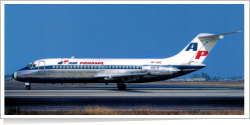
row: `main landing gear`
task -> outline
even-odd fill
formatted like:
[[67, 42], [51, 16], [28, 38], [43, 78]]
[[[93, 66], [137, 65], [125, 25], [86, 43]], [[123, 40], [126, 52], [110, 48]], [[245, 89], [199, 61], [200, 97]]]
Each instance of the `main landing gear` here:
[[25, 84], [26, 88], [25, 86], [26, 90], [30, 90], [31, 88], [31, 86], [29, 82], [25, 82]]
[[117, 83], [117, 86], [118, 90], [126, 90], [126, 85], [123, 83]]

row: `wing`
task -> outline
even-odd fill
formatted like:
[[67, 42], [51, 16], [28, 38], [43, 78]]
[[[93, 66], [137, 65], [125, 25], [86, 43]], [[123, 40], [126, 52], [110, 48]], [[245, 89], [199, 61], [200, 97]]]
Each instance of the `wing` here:
[[104, 74], [94, 75], [94, 78], [110, 78], [108, 79], [115, 78], [123, 77], [134, 76], [143, 76], [149, 74], [147, 73], [135, 73], [131, 74]]

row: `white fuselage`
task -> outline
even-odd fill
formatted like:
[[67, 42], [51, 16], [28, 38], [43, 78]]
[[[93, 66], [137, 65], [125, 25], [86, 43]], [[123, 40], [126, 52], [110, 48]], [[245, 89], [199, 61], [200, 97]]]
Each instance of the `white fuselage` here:
[[187, 65], [175, 64], [171, 63], [168, 59], [74, 59], [64, 58], [62, 59], [43, 59], [35, 61], [31, 63], [26, 67], [18, 71], [14, 74], [14, 78], [20, 81], [25, 81], [40, 83], [65, 83], [65, 82], [69, 83], [102, 82], [106, 83], [109, 82], [147, 82], [154, 81], [163, 80], [183, 75], [188, 73], [199, 69], [205, 67], [203, 64], [199, 65], [193, 65], [185, 64]]

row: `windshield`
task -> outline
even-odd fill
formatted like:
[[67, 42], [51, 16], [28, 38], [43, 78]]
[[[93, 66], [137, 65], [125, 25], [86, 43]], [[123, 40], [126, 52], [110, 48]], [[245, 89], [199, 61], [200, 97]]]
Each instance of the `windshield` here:
[[27, 65], [29, 66], [26, 67], [35, 67], [37, 65], [33, 63], [35, 62], [33, 62]]

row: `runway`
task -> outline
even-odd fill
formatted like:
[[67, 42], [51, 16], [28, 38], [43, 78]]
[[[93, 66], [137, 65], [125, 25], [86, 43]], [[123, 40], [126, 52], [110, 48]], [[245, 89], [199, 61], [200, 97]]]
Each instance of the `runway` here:
[[98, 90], [93, 89], [89, 90], [5, 90], [5, 97], [12, 98], [27, 98], [34, 97], [41, 98], [54, 97], [63, 98], [67, 97], [70, 98], [74, 97], [89, 98], [91, 97], [96, 98], [106, 97], [115, 98], [124, 98], [131, 97], [135, 98], [162, 97], [242, 97], [244, 96], [244, 92], [242, 90], [238, 89], [230, 89], [226, 88], [216, 89], [211, 88], [209, 89], [196, 90], [194, 89], [142, 89], [128, 89], [124, 91], [114, 89]]
[[128, 85], [126, 90], [117, 90], [116, 86], [112, 84], [108, 86], [104, 86], [98, 84], [97, 86], [85, 87], [60, 87], [38, 88], [34, 88], [31, 90], [20, 90], [20, 88], [10, 88], [5, 91], [5, 108], [8, 108], [12, 106], [17, 106], [22, 109], [29, 110], [74, 110], [87, 108], [97, 106], [105, 107], [113, 109], [132, 110], [142, 110], [146, 108], [152, 110], [244, 110], [244, 87], [213, 86], [197, 85], [158, 85], [152, 84], [144, 85], [146, 84]]

